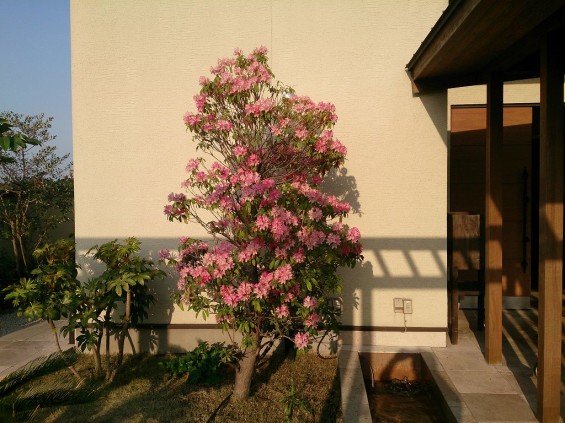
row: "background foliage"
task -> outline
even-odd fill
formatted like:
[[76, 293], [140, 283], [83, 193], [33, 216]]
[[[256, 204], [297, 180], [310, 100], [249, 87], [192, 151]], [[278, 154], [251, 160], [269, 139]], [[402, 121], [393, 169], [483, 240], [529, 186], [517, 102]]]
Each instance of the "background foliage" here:
[[73, 181], [68, 154], [59, 157], [55, 146], [50, 144], [56, 137], [50, 134], [52, 118], [44, 115], [29, 116], [12, 112], [2, 112], [0, 118], [10, 123], [11, 127], [2, 136], [7, 137], [19, 134], [25, 138], [38, 141], [31, 144], [26, 144], [3, 153], [4, 160], [0, 160], [0, 238], [8, 240], [11, 246], [12, 257], [4, 255], [2, 262], [9, 268], [11, 258], [15, 269], [13, 277], [27, 276], [34, 267], [33, 251], [47, 240], [49, 232], [62, 223], [72, 220], [73, 196]]

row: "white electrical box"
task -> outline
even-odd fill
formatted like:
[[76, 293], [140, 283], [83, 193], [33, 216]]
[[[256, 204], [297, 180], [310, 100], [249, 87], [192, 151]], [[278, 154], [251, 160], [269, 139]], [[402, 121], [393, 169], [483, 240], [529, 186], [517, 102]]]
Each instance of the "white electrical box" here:
[[403, 299], [403, 313], [406, 314], [412, 314], [413, 312], [412, 300], [410, 299]]
[[404, 313], [404, 299], [400, 298], [394, 298], [393, 302], [394, 308], [394, 312], [397, 313]]

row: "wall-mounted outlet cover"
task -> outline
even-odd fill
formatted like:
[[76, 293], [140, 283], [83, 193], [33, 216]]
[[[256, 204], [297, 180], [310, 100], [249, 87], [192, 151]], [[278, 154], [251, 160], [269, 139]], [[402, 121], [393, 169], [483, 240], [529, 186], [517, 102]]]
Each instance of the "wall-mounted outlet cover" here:
[[393, 302], [394, 306], [394, 312], [397, 313], [404, 313], [404, 300], [401, 298], [394, 298]]
[[404, 314], [412, 314], [413, 312], [413, 307], [412, 300], [410, 299], [404, 299], [403, 302], [403, 310]]

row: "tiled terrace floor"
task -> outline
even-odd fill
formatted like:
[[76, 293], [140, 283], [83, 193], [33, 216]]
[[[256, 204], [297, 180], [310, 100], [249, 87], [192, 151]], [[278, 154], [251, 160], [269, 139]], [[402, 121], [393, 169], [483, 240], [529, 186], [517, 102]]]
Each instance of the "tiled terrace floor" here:
[[[503, 315], [503, 356], [504, 363], [515, 379], [520, 390], [527, 400], [531, 408], [535, 412], [537, 408], [537, 379], [534, 374], [534, 367], [537, 362], [538, 344], [538, 334], [537, 327], [538, 321], [537, 300], [535, 296], [531, 298], [533, 307], [528, 310], [504, 310]], [[471, 341], [477, 343], [484, 353], [484, 331], [476, 332], [476, 312], [464, 309], [465, 320], [464, 324], [469, 332]], [[563, 357], [563, 341], [565, 333], [565, 326], [562, 326], [562, 349], [561, 374], [562, 378], [561, 389], [561, 419], [565, 421], [565, 361]], [[467, 323], [467, 321], [471, 322], [471, 329]]]
[[[30, 361], [41, 356], [46, 356], [56, 351], [56, 346], [54, 340], [53, 335], [46, 322], [41, 321], [36, 323], [31, 324], [19, 330], [0, 337], [0, 379], [26, 364]], [[61, 347], [64, 349], [69, 348], [68, 341], [60, 336]], [[65, 322], [61, 321], [56, 324], [60, 326]]]

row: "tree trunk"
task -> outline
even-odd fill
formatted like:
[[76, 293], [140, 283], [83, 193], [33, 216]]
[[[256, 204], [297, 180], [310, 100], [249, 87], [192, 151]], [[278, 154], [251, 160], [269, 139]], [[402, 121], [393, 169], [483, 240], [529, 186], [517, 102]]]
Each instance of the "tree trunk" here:
[[236, 373], [233, 395], [234, 399], [237, 400], [247, 399], [249, 397], [251, 384], [259, 351], [260, 337], [255, 333], [253, 345], [246, 349], [242, 358], [239, 362], [239, 366]]
[[105, 352], [106, 374], [107, 381], [111, 376], [111, 369], [110, 346], [110, 337], [111, 315], [111, 307], [106, 308], [105, 321], [105, 330], [103, 327], [102, 331], [105, 335]]
[[[102, 359], [102, 354], [101, 350], [103, 338], [106, 329], [102, 328], [98, 336], [96, 344], [93, 347], [94, 356], [95, 364], [95, 377], [99, 378], [103, 376]], [[106, 362], [107, 366], [109, 366], [109, 362]]]
[[129, 332], [129, 324], [131, 316], [131, 289], [127, 291], [125, 305], [125, 312], [123, 320], [122, 326], [118, 334], [118, 355], [116, 365], [112, 372], [110, 374], [108, 378], [109, 383], [113, 381], [117, 373], [121, 367], [123, 362], [124, 349], [125, 339]]
[[93, 345], [93, 353], [95, 365], [94, 373], [96, 378], [100, 378], [102, 375], [102, 371], [101, 356], [99, 347], [95, 345], [94, 347]]
[[[50, 319], [47, 320], [48, 324], [51, 329], [52, 332], [55, 339], [55, 342], [59, 353], [63, 354], [63, 351], [60, 345], [56, 328], [53, 321]], [[74, 375], [77, 378], [79, 385], [82, 384], [83, 380], [77, 370], [71, 365], [69, 365], [68, 368]]]
[[25, 247], [24, 246], [24, 242], [21, 236], [17, 235], [17, 240], [22, 266], [23, 264], [23, 270], [27, 276], [28, 272], [29, 273], [28, 263], [26, 255]]
[[122, 365], [124, 352], [124, 347], [126, 335], [128, 334], [129, 329], [129, 325], [131, 317], [131, 304], [132, 300], [131, 293], [131, 288], [127, 292], [126, 297], [125, 308], [125, 312], [122, 326], [121, 330], [119, 334], [118, 343], [118, 352], [117, 369]]
[[12, 244], [15, 261], [18, 279], [22, 277], [23, 276], [21, 262], [19, 257], [18, 250], [15, 237], [13, 235], [12, 238]]

